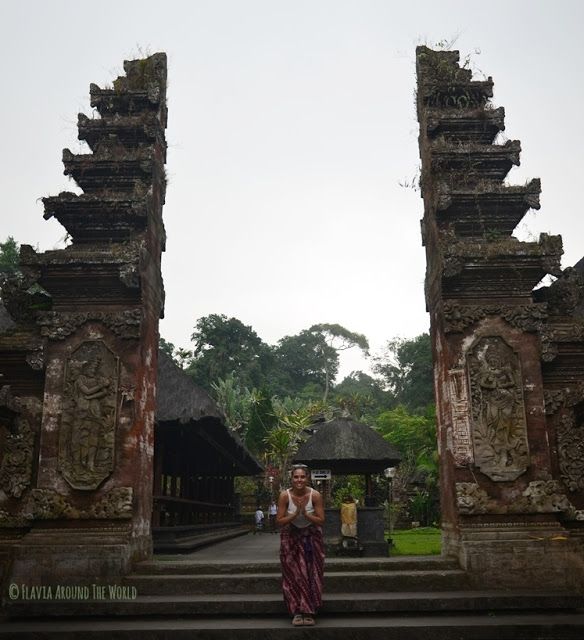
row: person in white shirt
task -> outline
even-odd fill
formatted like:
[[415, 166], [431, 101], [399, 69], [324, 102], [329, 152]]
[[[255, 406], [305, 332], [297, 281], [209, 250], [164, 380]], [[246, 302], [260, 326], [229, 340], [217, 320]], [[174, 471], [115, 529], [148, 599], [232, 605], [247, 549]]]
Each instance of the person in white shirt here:
[[277, 505], [273, 499], [269, 507], [269, 519], [270, 529], [272, 533], [277, 533], [276, 529], [276, 525]]
[[258, 508], [255, 513], [255, 525], [254, 534], [257, 532], [262, 530], [263, 526], [264, 514], [260, 506]]
[[292, 469], [292, 487], [279, 495], [276, 523], [281, 527], [280, 555], [282, 570], [282, 583], [284, 599], [294, 626], [313, 626], [315, 622], [315, 613], [322, 603], [322, 592], [324, 561], [324, 545], [322, 527], [325, 518], [322, 494], [308, 486], [309, 473], [306, 465], [294, 465]]

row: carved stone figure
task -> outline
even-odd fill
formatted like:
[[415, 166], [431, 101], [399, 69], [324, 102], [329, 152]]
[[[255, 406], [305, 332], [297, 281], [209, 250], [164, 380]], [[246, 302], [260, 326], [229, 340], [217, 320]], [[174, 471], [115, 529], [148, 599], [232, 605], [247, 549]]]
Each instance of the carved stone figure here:
[[0, 486], [8, 496], [20, 498], [24, 490], [30, 485], [32, 470], [34, 439], [34, 434], [26, 418], [19, 417], [16, 422], [17, 431], [6, 437], [0, 461]]
[[508, 345], [499, 337], [489, 337], [479, 340], [467, 357], [472, 401], [472, 430], [475, 462], [479, 469], [493, 480], [498, 481], [514, 480], [525, 471], [529, 463], [525, 415], [518, 357]]
[[[30, 486], [32, 474], [35, 437], [38, 432], [42, 410], [42, 406], [39, 400], [35, 398], [13, 398], [9, 386], [4, 386], [0, 391], [0, 406], [1, 410], [0, 419], [0, 490], [10, 497], [15, 498], [21, 498], [25, 490]], [[11, 420], [6, 418], [12, 416]]]
[[118, 384], [118, 360], [101, 341], [89, 341], [81, 344], [68, 360], [65, 377], [64, 408], [59, 443], [59, 456], [60, 470], [71, 486], [78, 489], [94, 489], [113, 471], [116, 416], [116, 404]]
[[563, 415], [560, 421], [558, 432], [558, 449], [559, 463], [562, 479], [569, 491], [574, 492], [580, 490], [584, 490], [584, 424], [577, 424], [572, 411], [568, 414]]

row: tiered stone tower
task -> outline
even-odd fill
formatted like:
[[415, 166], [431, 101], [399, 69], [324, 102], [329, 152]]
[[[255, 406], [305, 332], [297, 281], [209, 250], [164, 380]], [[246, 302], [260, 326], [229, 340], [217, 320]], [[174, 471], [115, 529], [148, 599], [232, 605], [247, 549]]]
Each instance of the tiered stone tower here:
[[67, 192], [44, 199], [45, 218], [55, 217], [66, 229], [72, 241], [66, 249], [37, 253], [28, 245], [21, 248], [21, 274], [5, 283], [2, 294], [4, 306], [0, 315], [0, 438], [0, 551], [4, 578], [26, 578], [26, 584], [62, 583], [67, 576], [103, 577], [127, 573], [134, 561], [151, 555], [152, 465], [159, 318], [163, 308], [163, 289], [159, 264], [164, 244], [162, 209], [165, 195], [166, 55], [159, 52], [146, 59], [124, 62], [125, 76], [119, 77], [108, 90], [90, 86], [91, 104], [101, 116], [92, 119], [79, 114], [79, 138], [86, 141], [93, 153], [78, 155], [63, 150], [65, 170], [85, 192], [80, 196]]
[[[491, 107], [493, 80], [473, 81], [469, 70], [459, 66], [457, 51], [434, 51], [422, 46], [417, 49], [419, 141], [422, 165], [421, 186], [425, 211], [421, 229], [427, 254], [426, 299], [431, 318], [440, 458], [444, 551], [459, 558], [463, 567], [484, 586], [573, 586], [584, 579], [584, 282], [581, 265], [561, 271], [562, 237], [542, 234], [538, 242], [521, 242], [510, 235], [529, 208], [539, 209], [540, 181], [535, 179], [523, 186], [507, 186], [504, 181], [511, 167], [519, 164], [520, 141], [492, 144], [504, 125], [504, 109]], [[547, 273], [558, 278], [550, 287], [533, 290]]]

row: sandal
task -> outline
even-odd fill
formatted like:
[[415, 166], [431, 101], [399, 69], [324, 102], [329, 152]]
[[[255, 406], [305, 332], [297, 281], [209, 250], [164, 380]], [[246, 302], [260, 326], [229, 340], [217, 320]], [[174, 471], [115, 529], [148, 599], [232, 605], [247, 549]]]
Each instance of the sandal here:
[[304, 624], [304, 619], [302, 615], [298, 614], [297, 614], [293, 617], [292, 621], [292, 625], [295, 626], [303, 626]]
[[311, 616], [304, 616], [303, 621], [304, 626], [313, 626], [315, 625], [315, 621], [313, 617]]

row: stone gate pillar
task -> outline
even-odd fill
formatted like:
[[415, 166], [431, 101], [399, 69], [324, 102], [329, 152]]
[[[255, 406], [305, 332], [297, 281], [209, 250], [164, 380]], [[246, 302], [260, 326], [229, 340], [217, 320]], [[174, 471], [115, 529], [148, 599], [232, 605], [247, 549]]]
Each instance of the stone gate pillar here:
[[[519, 164], [520, 142], [492, 143], [504, 126], [504, 109], [491, 106], [493, 80], [473, 81], [470, 70], [460, 66], [458, 52], [417, 48], [417, 107], [420, 126], [421, 186], [424, 208], [422, 233], [427, 255], [426, 300], [431, 320], [440, 461], [444, 553], [456, 556], [480, 586], [572, 587], [584, 580], [584, 330], [582, 265], [561, 271], [562, 237], [542, 234], [537, 242], [521, 242], [510, 235], [529, 208], [539, 209], [540, 180], [509, 187], [504, 181], [511, 167]], [[558, 278], [550, 287], [533, 290], [547, 273]]]
[[64, 171], [84, 190], [81, 195], [66, 192], [43, 199], [46, 218], [55, 217], [65, 228], [72, 242], [64, 249], [38, 253], [28, 246], [21, 248], [21, 273], [4, 284], [0, 320], [0, 435], [5, 446], [0, 449], [0, 554], [4, 579], [21, 580], [29, 584], [51, 584], [69, 577], [92, 580], [127, 573], [133, 562], [151, 555], [152, 467], [159, 320], [164, 302], [159, 258], [164, 247], [162, 212], [165, 193], [166, 55], [160, 52], [145, 59], [124, 62], [125, 73], [108, 90], [90, 85], [91, 103], [100, 117], [78, 116], [79, 136], [92, 151], [79, 155], [63, 150]]

